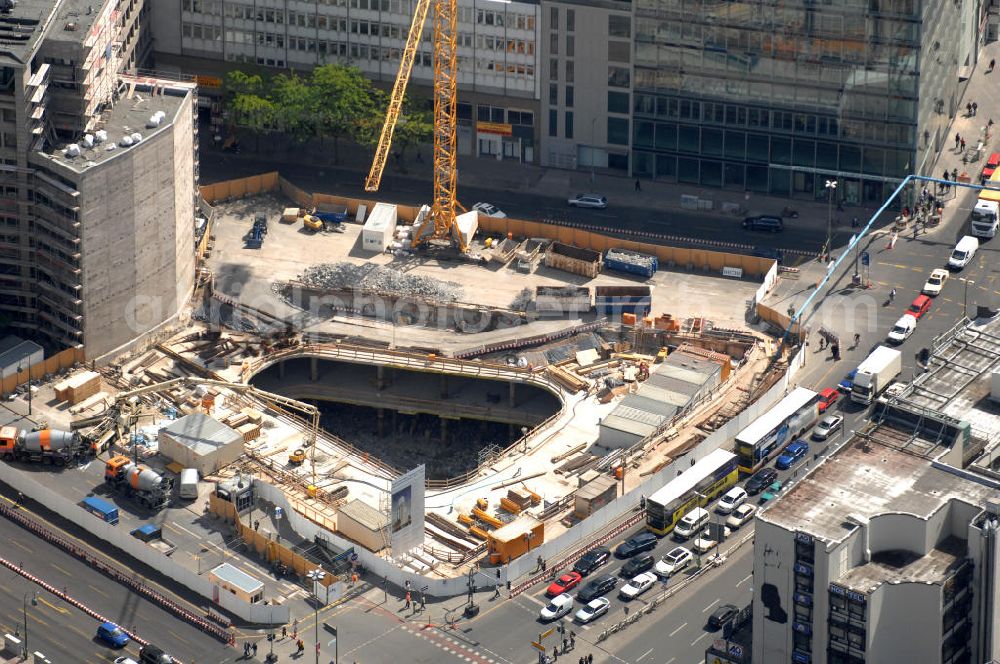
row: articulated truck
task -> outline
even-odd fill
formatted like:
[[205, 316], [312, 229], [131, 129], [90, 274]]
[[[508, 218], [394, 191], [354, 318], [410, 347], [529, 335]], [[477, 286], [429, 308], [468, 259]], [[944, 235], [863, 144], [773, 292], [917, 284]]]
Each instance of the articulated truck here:
[[879, 394], [894, 380], [899, 376], [902, 367], [900, 351], [886, 346], [878, 346], [859, 366], [853, 382], [851, 397], [853, 402], [870, 405]]
[[48, 429], [37, 431], [21, 430], [11, 426], [0, 427], [0, 456], [7, 462], [15, 461], [50, 464], [60, 466], [70, 465], [93, 456], [96, 451], [88, 441], [81, 437], [79, 433]]

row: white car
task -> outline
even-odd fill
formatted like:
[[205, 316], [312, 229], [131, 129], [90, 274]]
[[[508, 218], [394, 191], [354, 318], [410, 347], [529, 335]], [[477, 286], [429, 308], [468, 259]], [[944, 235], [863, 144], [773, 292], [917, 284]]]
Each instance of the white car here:
[[551, 599], [549, 603], [540, 610], [540, 616], [541, 620], [546, 621], [556, 620], [570, 613], [574, 605], [574, 601], [571, 595], [567, 593], [563, 593]]
[[947, 280], [949, 276], [948, 270], [939, 268], [933, 270], [924, 285], [922, 291], [925, 294], [933, 296], [940, 294], [944, 284]]
[[605, 209], [608, 203], [607, 198], [599, 194], [591, 193], [581, 193], [567, 200], [568, 205], [572, 207], [590, 208], [597, 209]]
[[636, 576], [628, 582], [625, 586], [621, 588], [619, 593], [622, 598], [626, 600], [632, 600], [647, 591], [655, 585], [657, 578], [655, 574], [650, 572], [645, 572]]
[[915, 329], [917, 322], [916, 318], [909, 314], [904, 314], [895, 324], [893, 328], [887, 335], [887, 340], [892, 343], [897, 344], [903, 343], [912, 334]]
[[655, 564], [654, 569], [655, 573], [662, 577], [668, 577], [682, 570], [692, 562], [693, 558], [691, 551], [683, 547], [678, 546], [673, 549], [664, 556]]
[[726, 515], [731, 513], [735, 509], [741, 505], [747, 500], [748, 494], [742, 487], [734, 487], [720, 498], [716, 507], [716, 511], [721, 514]]
[[497, 218], [506, 218], [507, 216], [504, 212], [492, 204], [485, 202], [478, 202], [471, 207], [475, 210], [484, 215]]
[[726, 525], [731, 528], [736, 529], [740, 527], [752, 519], [756, 511], [756, 507], [748, 504], [743, 504], [736, 508], [729, 516], [726, 521]]
[[610, 601], [604, 597], [600, 597], [593, 600], [580, 609], [575, 615], [575, 620], [584, 624], [588, 623], [607, 612], [610, 606]]
[[129, 657], [125, 656], [121, 656], [114, 659], [114, 664], [139, 664], [135, 660]]
[[709, 552], [718, 545], [717, 541], [709, 538], [707, 532], [694, 540], [692, 546], [693, 550], [699, 554], [704, 554]]

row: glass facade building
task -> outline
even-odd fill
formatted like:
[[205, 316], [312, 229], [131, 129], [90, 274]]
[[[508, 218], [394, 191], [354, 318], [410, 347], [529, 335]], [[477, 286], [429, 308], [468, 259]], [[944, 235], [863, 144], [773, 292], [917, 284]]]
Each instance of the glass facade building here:
[[970, 11], [950, 0], [635, 0], [635, 51], [633, 85], [633, 172], [637, 176], [795, 197], [826, 198], [825, 179], [840, 178], [837, 194], [845, 203], [880, 202], [908, 173], [928, 174], [937, 152], [949, 142], [948, 126], [961, 97], [960, 71], [976, 51], [960, 35], [969, 34]]

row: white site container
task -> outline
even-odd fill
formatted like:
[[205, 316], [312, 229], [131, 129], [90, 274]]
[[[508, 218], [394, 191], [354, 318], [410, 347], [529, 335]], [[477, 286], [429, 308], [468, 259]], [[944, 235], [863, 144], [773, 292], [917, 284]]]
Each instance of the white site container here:
[[397, 206], [385, 203], [377, 203], [364, 223], [362, 235], [363, 239], [363, 249], [378, 253], [384, 252], [392, 241], [397, 221]]
[[462, 239], [462, 245], [468, 248], [478, 228], [478, 220], [479, 212], [475, 210], [456, 216], [456, 225]]

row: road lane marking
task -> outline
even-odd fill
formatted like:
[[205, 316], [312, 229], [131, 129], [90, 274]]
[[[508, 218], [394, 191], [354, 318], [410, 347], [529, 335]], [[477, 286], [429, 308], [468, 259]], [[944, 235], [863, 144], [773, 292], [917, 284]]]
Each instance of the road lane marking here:
[[101, 595], [105, 597], [109, 597], [109, 595], [105, 592], [99, 588], [91, 584], [88, 584], [87, 587]]
[[651, 648], [638, 657], [636, 661], [640, 661], [653, 652], [653, 648]]
[[737, 588], [738, 587], [748, 580], [752, 578], [752, 574], [753, 573], [749, 574], [736, 584]]
[[691, 646], [695, 646], [700, 640], [708, 636], [708, 632], [703, 632], [700, 636], [695, 639], [691, 644]]
[[706, 612], [712, 608], [713, 606], [721, 601], [719, 598], [717, 598], [702, 610], [702, 613]]
[[169, 528], [177, 530], [184, 532], [188, 534], [192, 537], [197, 540], [203, 539], [203, 536], [200, 536], [186, 528], [178, 524], [174, 523], [166, 522], [165, 524]]
[[39, 596], [37, 601], [60, 613], [65, 614], [69, 614], [69, 610], [65, 608], [57, 606], [48, 601], [43, 597]]
[[12, 543], [16, 546], [26, 551], [31, 553], [35, 553], [35, 551], [16, 540], [7, 540]]
[[670, 633], [670, 637], [671, 637], [675, 636], [678, 632], [688, 625], [688, 623], [684, 622], [672, 632]]
[[51, 567], [52, 567], [67, 576], [72, 576], [72, 574], [68, 571], [58, 565], [54, 563], [50, 563]]

